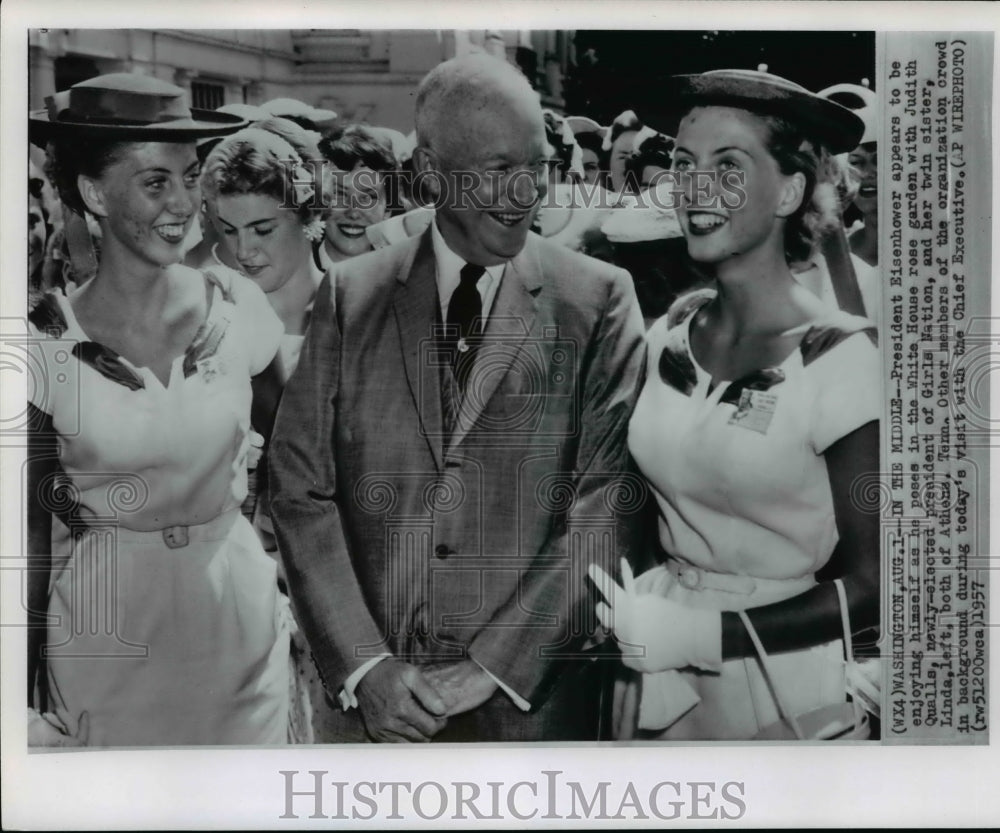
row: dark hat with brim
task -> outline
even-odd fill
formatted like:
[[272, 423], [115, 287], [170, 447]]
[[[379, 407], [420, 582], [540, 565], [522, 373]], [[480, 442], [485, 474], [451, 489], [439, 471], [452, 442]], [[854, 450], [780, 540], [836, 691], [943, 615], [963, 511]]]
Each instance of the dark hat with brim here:
[[833, 154], [847, 152], [857, 147], [864, 131], [864, 122], [851, 110], [813, 93], [801, 86], [778, 76], [760, 71], [726, 69], [710, 71], [701, 74], [672, 76], [659, 88], [655, 101], [634, 107], [641, 121], [668, 135], [676, 136], [679, 122], [686, 113], [696, 106], [723, 106], [737, 108], [764, 115], [777, 116], [799, 126], [806, 137], [823, 145]]
[[114, 73], [89, 79], [46, 99], [46, 109], [30, 112], [29, 117], [29, 139], [42, 147], [52, 139], [67, 136], [125, 141], [191, 142], [210, 136], [222, 136], [246, 126], [247, 121], [239, 116], [221, 112], [189, 108], [184, 101], [184, 91], [179, 87], [151, 77], [127, 73]]

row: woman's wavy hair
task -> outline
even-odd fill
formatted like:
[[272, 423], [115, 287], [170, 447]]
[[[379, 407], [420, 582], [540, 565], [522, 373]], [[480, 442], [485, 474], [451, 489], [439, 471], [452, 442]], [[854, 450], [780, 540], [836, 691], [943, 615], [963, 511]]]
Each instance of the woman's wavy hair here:
[[603, 146], [603, 135], [595, 131], [585, 131], [575, 135], [577, 143], [582, 150], [590, 150], [596, 154], [599, 171], [597, 182], [606, 187], [610, 187], [608, 182], [609, 153]]
[[350, 124], [322, 138], [317, 145], [321, 156], [341, 171], [349, 172], [360, 166], [376, 173], [386, 195], [388, 215], [391, 216], [403, 210], [403, 199], [406, 195], [402, 188], [400, 166], [391, 146], [384, 140], [360, 124]]
[[319, 201], [321, 196], [329, 192], [325, 187], [323, 158], [317, 146], [319, 134], [305, 129], [288, 119], [274, 117], [254, 124], [222, 139], [211, 151], [204, 162], [201, 180], [205, 198], [214, 200], [223, 195], [246, 194], [264, 194], [294, 207], [298, 217], [304, 224], [325, 213]]
[[806, 135], [800, 126], [789, 120], [771, 115], [756, 114], [766, 127], [766, 146], [783, 174], [789, 176], [801, 172], [807, 181], [799, 208], [785, 219], [784, 243], [786, 259], [792, 264], [806, 262], [813, 256], [818, 240], [825, 230], [833, 228], [840, 222], [839, 201], [837, 193], [835, 161], [821, 143]]

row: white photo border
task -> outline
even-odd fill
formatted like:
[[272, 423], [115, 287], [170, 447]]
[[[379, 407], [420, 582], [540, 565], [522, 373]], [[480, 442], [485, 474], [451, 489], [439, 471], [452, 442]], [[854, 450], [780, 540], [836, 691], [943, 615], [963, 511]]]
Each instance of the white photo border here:
[[[1000, 822], [1000, 767], [993, 747], [779, 746], [720, 744], [682, 746], [560, 745], [484, 747], [307, 747], [26, 754], [24, 708], [24, 639], [17, 627], [2, 628], [2, 672], [0, 678], [3, 819], [9, 829], [73, 829], [377, 827], [466, 827], [471, 820], [450, 818], [309, 819], [309, 802], [295, 804], [299, 819], [285, 819], [285, 771], [321, 771], [326, 782], [477, 782], [535, 782], [537, 790], [557, 770], [562, 781], [578, 781], [590, 795], [601, 781], [611, 782], [609, 806], [617, 807], [629, 783], [643, 800], [659, 782], [741, 783], [745, 811], [737, 818], [709, 817], [713, 807], [689, 798], [676, 824], [763, 826], [982, 826]], [[430, 2], [297, 2], [293, 8], [279, 3], [185, 0], [153, 4], [89, 1], [7, 0], [0, 11], [2, 70], [0, 239], [5, 277], [0, 285], [0, 316], [17, 316], [24, 307], [24, 236], [28, 28], [205, 28], [218, 21], [238, 21], [244, 28], [486, 28], [502, 21], [505, 28], [565, 29], [630, 28], [703, 29], [998, 30], [1000, 9], [988, 3], [638, 2], [497, 2], [475, 8], [449, 0]], [[0, 555], [16, 554], [20, 545], [20, 458], [5, 448], [0, 463], [0, 488], [4, 495]], [[514, 825], [567, 828], [593, 826], [595, 819], [572, 818], [561, 803], [558, 818], [545, 818], [546, 803], [524, 788], [515, 810], [542, 809], [533, 818], [518, 820], [504, 803], [501, 818], [476, 820], [477, 827], [502, 828]], [[4, 609], [20, 604], [16, 571], [0, 571]], [[23, 402], [24, 390], [6, 380], [0, 396]], [[665, 824], [655, 818], [602, 823], [625, 827]], [[993, 131], [998, 135], [997, 64], [994, 60]], [[993, 227], [996, 240], [998, 175], [993, 169]], [[1000, 663], [990, 663], [991, 690], [995, 692]], [[998, 697], [992, 697], [990, 716], [995, 722]], [[989, 622], [1000, 621], [993, 599]], [[994, 292], [991, 315], [1000, 315]]]

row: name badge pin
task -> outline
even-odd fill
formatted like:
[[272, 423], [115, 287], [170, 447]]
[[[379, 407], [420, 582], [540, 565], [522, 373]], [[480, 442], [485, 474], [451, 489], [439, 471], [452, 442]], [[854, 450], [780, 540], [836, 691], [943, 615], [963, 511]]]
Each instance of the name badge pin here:
[[729, 419], [728, 424], [736, 425], [761, 434], [766, 434], [775, 412], [778, 399], [776, 394], [759, 391], [743, 389], [741, 393], [740, 399], [736, 410]]

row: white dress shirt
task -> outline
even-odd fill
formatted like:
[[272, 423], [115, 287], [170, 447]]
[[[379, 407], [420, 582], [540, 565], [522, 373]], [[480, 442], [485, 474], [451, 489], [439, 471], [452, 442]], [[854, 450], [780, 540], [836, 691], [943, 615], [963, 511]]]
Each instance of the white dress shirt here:
[[[460, 273], [468, 262], [449, 248], [440, 231], [436, 221], [432, 225], [432, 240], [437, 272], [436, 276], [441, 313], [441, 322], [447, 322], [447, 308], [454, 290], [459, 286], [461, 280]], [[483, 316], [488, 316], [496, 296], [507, 264], [502, 263], [485, 267], [485, 272], [478, 282], [477, 288], [482, 299]]]

